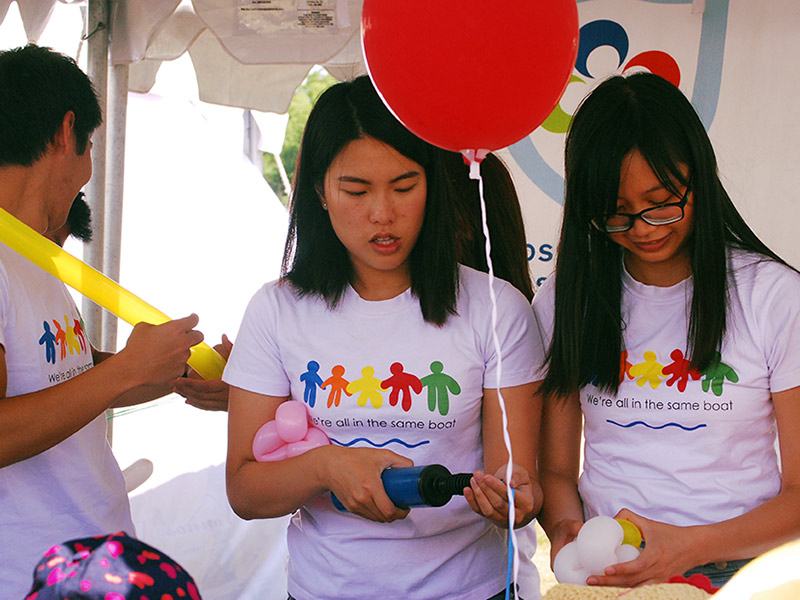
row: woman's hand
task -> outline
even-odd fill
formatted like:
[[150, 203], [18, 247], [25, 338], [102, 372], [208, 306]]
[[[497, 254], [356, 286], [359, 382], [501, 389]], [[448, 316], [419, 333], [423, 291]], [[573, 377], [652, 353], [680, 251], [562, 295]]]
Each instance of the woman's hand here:
[[679, 527], [647, 519], [627, 509], [622, 509], [615, 518], [627, 519], [637, 526], [641, 532], [646, 545], [639, 557], [631, 561], [606, 567], [604, 576], [590, 576], [586, 582], [590, 585], [601, 585], [631, 587], [648, 584], [663, 583], [673, 575], [681, 575], [698, 564], [699, 560], [693, 557], [692, 549], [694, 545], [692, 532], [697, 528]]
[[556, 523], [554, 529], [552, 537], [549, 538], [551, 543], [551, 550], [550, 565], [552, 570], [555, 558], [559, 551], [567, 544], [575, 540], [580, 529], [584, 525], [583, 521], [570, 519], [565, 519]]
[[384, 449], [358, 448], [346, 448], [338, 446], [326, 446], [317, 450], [325, 452], [327, 459], [326, 471], [329, 489], [333, 492], [349, 512], [374, 521], [387, 523], [406, 517], [409, 511], [396, 507], [386, 494], [380, 474], [388, 468], [407, 467], [413, 466], [413, 462], [409, 459]]
[[[502, 465], [493, 476], [476, 470], [470, 482], [470, 487], [464, 489], [464, 495], [472, 510], [502, 527], [508, 527], [508, 520], [509, 508], [507, 487], [504, 481], [506, 476], [506, 466]], [[532, 481], [527, 471], [523, 466], [513, 465], [510, 485], [514, 492], [515, 515], [514, 520], [515, 528], [524, 526], [535, 517], [534, 508], [541, 505], [542, 499], [542, 492], [538, 482]]]
[[[186, 399], [186, 403], [199, 409], [211, 411], [227, 411], [229, 399], [229, 385], [220, 379], [203, 379], [195, 370], [190, 368], [186, 377], [176, 379], [173, 383], [173, 391]], [[230, 355], [234, 344], [223, 334], [221, 343], [213, 347], [226, 361]]]

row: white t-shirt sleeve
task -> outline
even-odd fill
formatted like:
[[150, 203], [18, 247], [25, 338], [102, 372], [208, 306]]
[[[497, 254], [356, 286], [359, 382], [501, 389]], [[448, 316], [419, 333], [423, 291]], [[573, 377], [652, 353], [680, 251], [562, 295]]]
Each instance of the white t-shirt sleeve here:
[[253, 296], [246, 310], [230, 356], [223, 374], [223, 380], [233, 386], [264, 395], [281, 397], [290, 395], [290, 384], [283, 365], [280, 351], [275, 342], [275, 326], [278, 313], [279, 296], [282, 290], [275, 284], [266, 284]]
[[[501, 387], [508, 387], [530, 383], [536, 380], [537, 365], [535, 359], [538, 353], [537, 348], [538, 340], [531, 307], [524, 295], [507, 283], [503, 282], [503, 286], [497, 291], [497, 334], [502, 354]], [[493, 341], [491, 327], [488, 329], [488, 359], [484, 376], [484, 389], [497, 389], [498, 355]]]
[[537, 367], [536, 381], [540, 381], [545, 378], [547, 371], [545, 360], [552, 338], [554, 319], [554, 312], [555, 276], [550, 276], [535, 294], [532, 305], [536, 326], [535, 333], [537, 337], [535, 362]]
[[800, 386], [800, 302], [800, 275], [779, 264], [771, 263], [764, 266], [764, 275], [769, 275], [768, 279], [759, 277], [756, 283], [756, 290], [764, 292], [763, 303], [758, 301], [756, 293], [756, 304], [753, 308], [765, 317], [763, 332], [763, 346], [770, 379], [770, 392], [779, 392]]

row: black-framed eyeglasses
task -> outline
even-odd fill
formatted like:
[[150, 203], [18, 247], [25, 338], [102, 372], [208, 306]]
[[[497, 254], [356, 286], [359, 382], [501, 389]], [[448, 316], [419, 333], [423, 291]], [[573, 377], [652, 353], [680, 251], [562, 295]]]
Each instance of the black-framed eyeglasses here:
[[593, 219], [592, 223], [596, 229], [606, 233], [618, 233], [630, 230], [638, 218], [651, 226], [659, 226], [671, 224], [684, 219], [684, 210], [690, 191], [688, 185], [682, 198], [677, 202], [663, 204], [646, 209], [634, 214], [619, 213], [606, 217], [602, 220]]

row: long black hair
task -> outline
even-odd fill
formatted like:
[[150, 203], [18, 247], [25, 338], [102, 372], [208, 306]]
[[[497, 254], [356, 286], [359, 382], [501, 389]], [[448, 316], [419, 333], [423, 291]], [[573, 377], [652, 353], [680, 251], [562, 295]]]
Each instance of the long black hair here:
[[[491, 241], [491, 258], [494, 275], [509, 282], [531, 301], [534, 295], [528, 260], [524, 223], [520, 205], [512, 177], [507, 167], [497, 155], [489, 153], [481, 163], [481, 174], [484, 184], [484, 198]], [[488, 272], [478, 184], [469, 177], [469, 169], [460, 153], [442, 150], [443, 160], [456, 196], [456, 234], [459, 262], [480, 271]]]
[[555, 292], [555, 317], [552, 342], [547, 355], [548, 371], [541, 388], [546, 397], [571, 395], [590, 382], [616, 394], [620, 380], [620, 358], [625, 324], [621, 315], [623, 251], [608, 235], [592, 227], [591, 221], [616, 212], [622, 160], [633, 150], [638, 150], [663, 186], [678, 197], [680, 187], [689, 187], [694, 198], [694, 221], [689, 240], [693, 286], [686, 349], [693, 368], [703, 370], [711, 364], [726, 332], [728, 299], [727, 248], [734, 245], [786, 264], [755, 235], [737, 211], [719, 179], [715, 154], [704, 126], [687, 98], [673, 84], [651, 73], [637, 73], [626, 77], [616, 76], [601, 83], [584, 99], [573, 119], [566, 139], [565, 160], [566, 196], [556, 267]]
[[409, 256], [409, 266], [412, 294], [418, 298], [425, 321], [441, 326], [456, 310], [458, 287], [458, 263], [452, 215], [452, 194], [441, 163], [441, 151], [408, 131], [387, 109], [367, 75], [350, 81], [338, 83], [323, 92], [311, 112], [302, 137], [290, 206], [290, 222], [282, 268], [283, 280], [291, 282], [301, 295], [310, 294], [324, 298], [332, 309], [338, 305], [354, 275], [347, 250], [335, 234], [327, 212], [322, 207], [320, 195], [328, 168], [342, 149], [353, 140], [371, 137], [385, 143], [423, 167], [428, 185], [423, 224], [415, 245]]

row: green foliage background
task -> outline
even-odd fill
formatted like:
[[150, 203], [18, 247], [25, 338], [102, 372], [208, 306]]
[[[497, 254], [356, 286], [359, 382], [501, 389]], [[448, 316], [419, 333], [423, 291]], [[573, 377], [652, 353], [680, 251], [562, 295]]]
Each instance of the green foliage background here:
[[[336, 79], [328, 74], [323, 68], [316, 68], [311, 71], [306, 79], [296, 92], [289, 108], [289, 116], [285, 138], [280, 156], [288, 175], [289, 181], [293, 180], [295, 164], [304, 127], [314, 102], [324, 90], [336, 83]], [[264, 177], [280, 199], [284, 204], [288, 204], [288, 192], [283, 185], [274, 156], [268, 153], [263, 153], [263, 169]]]

